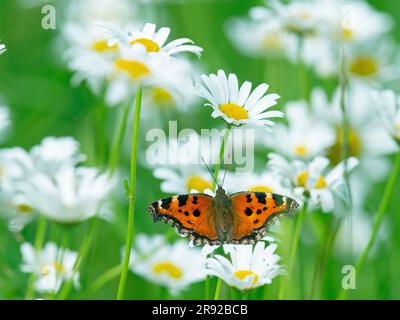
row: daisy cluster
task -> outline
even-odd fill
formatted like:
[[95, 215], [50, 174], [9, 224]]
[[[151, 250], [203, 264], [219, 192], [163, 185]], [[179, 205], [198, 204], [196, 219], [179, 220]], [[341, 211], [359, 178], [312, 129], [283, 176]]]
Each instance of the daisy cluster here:
[[239, 50], [248, 55], [267, 56], [282, 56], [293, 62], [300, 61], [313, 69], [315, 73], [324, 78], [337, 75], [339, 70], [338, 65], [341, 48], [345, 48], [348, 53], [346, 68], [350, 76], [362, 81], [372, 82], [377, 85], [383, 82], [393, 81], [397, 77], [394, 71], [399, 61], [397, 46], [388, 35], [394, 24], [390, 16], [386, 13], [379, 12], [365, 1], [351, 0], [297, 0], [286, 3], [279, 0], [265, 1], [265, 6], [254, 7], [250, 11], [248, 17], [231, 19], [227, 26], [227, 32], [233, 43]]

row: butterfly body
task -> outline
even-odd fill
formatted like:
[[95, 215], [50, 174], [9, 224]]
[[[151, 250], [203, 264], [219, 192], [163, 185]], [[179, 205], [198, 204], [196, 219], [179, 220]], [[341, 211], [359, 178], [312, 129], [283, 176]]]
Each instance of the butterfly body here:
[[283, 215], [291, 215], [298, 204], [292, 199], [277, 194], [260, 192], [240, 192], [228, 195], [223, 188], [219, 186], [214, 197], [202, 193], [173, 196], [154, 202], [149, 206], [148, 210], [152, 215], [154, 221], [162, 220], [174, 226], [181, 235], [189, 237], [196, 244], [205, 243], [213, 245], [230, 243], [235, 244], [253, 243], [264, 237], [270, 226], [276, 219]]

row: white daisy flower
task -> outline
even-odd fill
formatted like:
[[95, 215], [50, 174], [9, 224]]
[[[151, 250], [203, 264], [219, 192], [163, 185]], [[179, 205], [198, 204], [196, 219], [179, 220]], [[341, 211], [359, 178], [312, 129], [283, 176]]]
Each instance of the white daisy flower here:
[[211, 258], [207, 258], [207, 273], [219, 277], [230, 286], [238, 289], [242, 291], [249, 290], [272, 283], [272, 279], [279, 275], [284, 274], [283, 268], [278, 264], [280, 257], [273, 252], [277, 249], [277, 244], [271, 244], [265, 247], [264, 241], [258, 241], [253, 249], [253, 245], [223, 245], [225, 253], [230, 255], [230, 260], [223, 256], [219, 255], [215, 255]]
[[243, 191], [243, 190], [256, 192], [275, 193], [287, 196], [291, 196], [291, 191], [283, 185], [279, 178], [271, 172], [267, 171], [263, 171], [261, 174], [252, 173], [237, 175], [233, 175], [227, 180], [227, 185], [231, 185], [236, 187], [240, 185], [240, 190], [235, 190], [232, 192]]
[[389, 32], [393, 26], [393, 22], [391, 18], [388, 14], [378, 11], [372, 7], [365, 1], [343, 0], [323, 0], [314, 5], [319, 6], [321, 15], [324, 22], [327, 34], [330, 39], [337, 42], [353, 43], [356, 44], [378, 38]]
[[366, 42], [361, 45], [351, 47], [346, 58], [346, 61], [349, 75], [358, 80], [376, 83], [380, 83], [384, 81], [388, 82], [399, 78], [395, 70], [398, 70], [400, 56], [398, 52], [397, 44], [393, 43], [389, 38], [381, 38], [376, 41], [370, 41]]
[[73, 166], [86, 160], [86, 156], [81, 153], [79, 149], [80, 147], [78, 141], [71, 137], [45, 137], [39, 145], [33, 147], [30, 152], [35, 170], [37, 170], [47, 174], [47, 175], [52, 176], [58, 172], [64, 165], [69, 165]]
[[176, 194], [195, 193], [204, 193], [208, 189], [212, 190], [212, 186], [213, 180], [208, 171], [199, 166], [195, 166], [183, 167], [183, 166], [179, 169], [178, 167], [177, 169], [165, 167], [166, 168], [156, 168], [153, 173], [154, 177], [162, 180], [160, 187], [164, 193]]
[[335, 206], [335, 198], [338, 197], [345, 201], [349, 201], [346, 196], [342, 188], [344, 185], [344, 175], [346, 168], [349, 173], [358, 165], [358, 160], [353, 157], [348, 159], [346, 165], [342, 162], [337, 165], [332, 169], [328, 169], [330, 161], [327, 158], [319, 156], [307, 163], [297, 160], [290, 162], [278, 154], [269, 154], [268, 168], [276, 175], [282, 177], [284, 183], [293, 190], [292, 192], [299, 201], [304, 201], [305, 198], [310, 198], [313, 204], [320, 206], [324, 212], [329, 212], [333, 210]]
[[44, 293], [57, 293], [64, 281], [73, 280], [75, 288], [79, 288], [79, 273], [73, 271], [76, 263], [78, 255], [77, 252], [71, 251], [67, 249], [60, 249], [53, 243], [47, 243], [42, 250], [38, 251], [29, 243], [23, 243], [21, 246], [21, 252], [23, 261], [20, 267], [21, 271], [25, 273], [34, 273], [36, 276], [35, 288], [37, 292]]
[[51, 177], [40, 172], [33, 173], [29, 180], [29, 183], [21, 185], [21, 190], [32, 206], [39, 212], [48, 218], [57, 222], [67, 224], [80, 222], [101, 214], [103, 207], [103, 203], [112, 188], [112, 184], [109, 180], [106, 174], [99, 174], [95, 168], [83, 167], [76, 168], [69, 165], [64, 165]]
[[159, 235], [154, 236], [146, 236], [142, 235], [136, 243], [136, 250], [132, 250], [131, 260], [130, 262], [132, 271], [137, 274], [154, 283], [167, 287], [170, 292], [175, 295], [184, 290], [193, 283], [204, 280], [206, 275], [205, 270], [205, 260], [201, 253], [201, 249], [190, 248], [185, 240], [180, 240], [172, 244], [165, 243], [165, 240], [161, 243]]
[[309, 159], [319, 155], [325, 154], [329, 148], [335, 143], [335, 130], [325, 123], [320, 120], [310, 113], [310, 109], [305, 101], [288, 102], [284, 109], [288, 120], [288, 125], [278, 124], [273, 128], [273, 138], [268, 140], [266, 144], [283, 154], [291, 158], [305, 159]]
[[240, 51], [247, 55], [260, 57], [285, 55], [289, 60], [293, 61], [296, 59], [297, 41], [298, 43], [296, 36], [282, 28], [282, 26], [278, 19], [269, 19], [266, 21], [254, 21], [247, 19], [236, 19], [228, 22], [226, 30], [232, 42]]
[[6, 50], [6, 45], [1, 43], [0, 44], [0, 55], [4, 53], [7, 49]]
[[372, 97], [374, 100], [374, 105], [376, 108], [376, 113], [380, 118], [383, 125], [388, 131], [393, 138], [400, 144], [400, 96], [395, 94], [392, 90], [383, 90], [381, 91], [376, 91], [372, 92]]
[[222, 117], [227, 123], [235, 125], [252, 124], [261, 126], [274, 124], [269, 118], [283, 117], [283, 113], [279, 111], [265, 111], [276, 104], [280, 96], [276, 94], [271, 94], [265, 95], [269, 87], [267, 84], [263, 83], [256, 87], [251, 94], [252, 83], [248, 81], [244, 82], [239, 89], [237, 76], [234, 73], [227, 76], [223, 70], [219, 70], [217, 74], [201, 75], [204, 84], [197, 83], [196, 88], [196, 94], [197, 94], [210, 102], [205, 105], [210, 106], [214, 109], [212, 116], [213, 118]]
[[27, 198], [21, 193], [20, 184], [24, 184], [34, 170], [34, 168], [32, 160], [29, 154], [21, 148], [11, 148], [9, 149], [4, 149], [0, 151], [0, 215], [4, 217], [7, 220], [9, 229], [14, 232], [18, 232], [22, 230], [26, 224], [30, 223], [36, 216], [36, 212]]
[[[138, 45], [142, 46], [150, 53], [159, 53], [157, 52], [165, 53], [169, 55], [174, 55], [178, 53], [185, 52], [193, 53], [198, 56], [200, 56], [203, 49], [198, 46], [194, 45], [192, 40], [187, 38], [181, 38], [174, 40], [167, 44], [166, 43], [168, 37], [171, 31], [171, 29], [167, 27], [163, 27], [156, 31], [156, 25], [152, 23], [146, 23], [142, 30], [129, 31], [127, 36], [121, 36], [121, 33], [117, 33], [114, 38], [110, 39], [109, 43], [113, 45], [118, 42], [125, 42], [125, 44], [134, 46]], [[110, 30], [111, 34], [112, 30]]]
[[[370, 185], [370, 180], [377, 181], [385, 177], [390, 169], [390, 162], [385, 156], [397, 151], [397, 145], [390, 136], [385, 127], [381, 125], [375, 111], [374, 104], [370, 97], [370, 88], [360, 83], [353, 83], [349, 86], [346, 101], [346, 105], [349, 122], [349, 155], [358, 158], [360, 163], [354, 175], [358, 179], [360, 179], [360, 186], [365, 186]], [[342, 137], [343, 133], [342, 114], [340, 106], [340, 94], [338, 88], [334, 94], [332, 100], [329, 100], [325, 92], [319, 88], [312, 91], [313, 111], [320, 122], [324, 122], [331, 126], [336, 132], [336, 139], [335, 143], [327, 155], [334, 165], [340, 162], [343, 145]]]
[[278, 0], [272, 0], [270, 1], [266, 1], [266, 7], [256, 7], [251, 9], [250, 14], [251, 17], [256, 20], [267, 20], [273, 17], [278, 18], [286, 30], [298, 34], [305, 35], [313, 33], [319, 25], [320, 18], [318, 8], [313, 1], [296, 1], [285, 4]]

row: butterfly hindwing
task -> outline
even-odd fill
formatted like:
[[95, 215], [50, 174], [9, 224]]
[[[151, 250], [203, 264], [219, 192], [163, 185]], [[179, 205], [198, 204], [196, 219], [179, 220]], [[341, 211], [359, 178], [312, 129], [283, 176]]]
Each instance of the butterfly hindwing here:
[[206, 194], [197, 193], [195, 194], [186, 194], [170, 197], [154, 202], [149, 206], [148, 210], [152, 215], [154, 221], [162, 220], [174, 226], [181, 235], [187, 236], [195, 242], [195, 244], [202, 243], [212, 243], [218, 239], [213, 217], [213, 197]]
[[298, 204], [291, 198], [277, 194], [260, 192], [239, 192], [231, 195], [232, 212], [235, 216], [237, 222], [233, 234], [234, 240], [242, 243], [253, 242], [258, 240], [265, 236], [266, 233], [273, 222], [283, 215], [291, 215], [294, 209], [298, 207]]

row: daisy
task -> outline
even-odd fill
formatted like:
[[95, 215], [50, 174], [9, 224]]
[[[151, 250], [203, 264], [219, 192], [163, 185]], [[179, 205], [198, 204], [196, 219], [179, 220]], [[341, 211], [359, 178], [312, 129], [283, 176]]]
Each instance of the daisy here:
[[399, 78], [396, 73], [400, 56], [399, 57], [397, 46], [391, 39], [385, 38], [381, 38], [375, 41], [370, 41], [366, 42], [361, 45], [351, 47], [346, 58], [346, 62], [349, 75], [358, 80], [375, 83], [380, 83], [383, 81], [391, 81]]
[[34, 172], [29, 179], [29, 183], [24, 184], [20, 187], [23, 193], [33, 207], [39, 212], [51, 220], [61, 223], [69, 224], [76, 223], [89, 219], [100, 214], [103, 208], [102, 204], [112, 188], [112, 184], [109, 180], [106, 174], [99, 174], [96, 168], [82, 167], [77, 168], [70, 165], [65, 165], [52, 176], [49, 176], [40, 172]]
[[189, 247], [186, 241], [180, 240], [172, 244], [165, 243], [165, 237], [161, 244], [160, 235], [152, 236], [147, 236], [141, 235], [136, 243], [136, 250], [132, 251], [131, 269], [135, 273], [154, 283], [164, 286], [174, 295], [178, 294], [193, 283], [201, 281], [205, 279], [205, 260], [201, 253], [200, 249], [193, 248]]
[[60, 249], [53, 243], [47, 243], [42, 250], [38, 251], [29, 243], [24, 242], [20, 247], [23, 261], [20, 267], [21, 271], [25, 273], [34, 273], [36, 276], [35, 288], [37, 292], [44, 293], [51, 293], [53, 294], [58, 292], [63, 282], [69, 280], [73, 280], [75, 288], [79, 288], [79, 273], [73, 271], [76, 263], [78, 255], [77, 252], [71, 251], [67, 249]]
[[114, 38], [110, 39], [109, 43], [112, 45], [119, 42], [128, 42], [126, 44], [133, 46], [139, 45], [144, 47], [148, 53], [165, 53], [169, 55], [174, 55], [183, 52], [189, 52], [194, 54], [200, 56], [203, 49], [198, 46], [194, 45], [192, 40], [187, 38], [179, 38], [166, 44], [167, 39], [171, 31], [169, 27], [163, 27], [156, 31], [156, 25], [152, 23], [146, 23], [141, 30], [136, 30], [128, 32], [127, 38], [119, 33], [116, 33]]
[[2, 54], [7, 50], [5, 44], [1, 44], [0, 42], [0, 56]]
[[228, 22], [226, 29], [227, 33], [235, 47], [246, 55], [263, 57], [268, 56], [286, 56], [289, 60], [294, 61], [296, 57], [297, 43], [296, 36], [282, 28], [282, 26], [278, 19], [269, 19], [266, 21], [254, 21], [247, 19], [237, 19], [237, 18]]
[[280, 258], [275, 252], [277, 244], [271, 244], [265, 247], [264, 241], [258, 241], [255, 246], [251, 245], [223, 245], [225, 253], [230, 255], [230, 260], [223, 256], [219, 255], [207, 259], [207, 273], [219, 277], [230, 286], [245, 291], [249, 290], [272, 283], [272, 279], [279, 275], [284, 274], [283, 266], [278, 265]]
[[[356, 157], [361, 162], [353, 176], [359, 180], [360, 187], [365, 187], [371, 184], [371, 180], [378, 181], [386, 176], [390, 169], [390, 163], [385, 156], [397, 151], [397, 147], [384, 126], [382, 126], [376, 114], [374, 104], [370, 97], [370, 88], [359, 82], [353, 83], [349, 86], [346, 100], [346, 104], [349, 122], [349, 156]], [[340, 106], [340, 94], [338, 88], [335, 92], [332, 99], [329, 99], [324, 91], [320, 89], [314, 89], [312, 92], [312, 107], [316, 117], [322, 122], [327, 123], [336, 133], [336, 137], [335, 142], [328, 152], [327, 157], [335, 164], [339, 163], [341, 159], [341, 151], [343, 147], [343, 143], [342, 139], [343, 133], [342, 114]]]
[[112, 188], [112, 184], [109, 180], [106, 174], [99, 174], [95, 168], [83, 167], [76, 168], [71, 166], [65, 165], [52, 177], [40, 172], [33, 174], [28, 183], [21, 186], [22, 192], [36, 210], [40, 212], [48, 218], [57, 222], [66, 224], [77, 223], [91, 218], [95, 216], [101, 215], [103, 203]]
[[197, 193], [203, 193], [207, 191], [212, 189], [213, 180], [209, 172], [201, 167], [196, 168], [196, 166], [185, 167], [181, 166], [183, 167], [177, 169], [165, 167], [163, 168], [156, 168], [153, 173], [154, 177], [163, 181], [160, 186], [162, 192], [167, 193], [174, 194]]
[[374, 100], [374, 105], [376, 108], [376, 112], [380, 118], [383, 125], [388, 131], [393, 138], [400, 144], [400, 96], [396, 95], [392, 90], [384, 90], [382, 91], [375, 91], [372, 93], [372, 97]]
[[291, 191], [299, 201], [303, 201], [309, 198], [313, 204], [320, 206], [324, 212], [329, 212], [333, 210], [335, 206], [335, 198], [340, 197], [345, 201], [349, 201], [343, 191], [345, 169], [349, 172], [353, 170], [358, 164], [357, 158], [348, 158], [346, 165], [342, 162], [337, 165], [332, 169], [327, 168], [331, 162], [327, 158], [319, 156], [307, 163], [297, 160], [290, 162], [278, 154], [271, 153], [268, 157], [269, 159], [267, 167], [275, 174], [283, 179], [283, 183], [294, 191]]
[[[265, 171], [259, 174], [253, 173], [244, 174], [230, 177], [228, 181], [226, 178], [227, 185], [240, 186], [240, 191], [244, 191], [243, 190], [256, 192], [275, 193], [287, 196], [290, 196], [290, 189], [289, 189], [282, 185], [282, 183], [277, 176], [272, 173], [273, 172]], [[239, 191], [237, 189], [232, 192]]]
[[33, 147], [30, 152], [35, 170], [43, 172], [52, 177], [57, 172], [65, 165], [69, 165], [73, 166], [86, 160], [86, 156], [80, 152], [79, 142], [71, 137], [45, 137], [39, 145]]
[[318, 8], [313, 1], [296, 1], [285, 4], [278, 0], [267, 1], [265, 7], [256, 7], [251, 9], [250, 15], [253, 19], [260, 20], [267, 20], [273, 17], [277, 17], [287, 31], [297, 34], [304, 35], [314, 33], [320, 22]]
[[219, 70], [217, 74], [201, 75], [204, 84], [197, 83], [195, 90], [198, 95], [209, 101], [206, 105], [211, 106], [214, 110], [212, 114], [212, 118], [222, 117], [227, 123], [239, 126], [244, 124], [265, 125], [273, 125], [273, 122], [267, 118], [283, 117], [283, 113], [279, 111], [265, 111], [276, 104], [279, 97], [277, 94], [271, 94], [265, 95], [269, 87], [267, 84], [263, 83], [256, 87], [251, 94], [252, 83], [248, 81], [244, 82], [239, 89], [237, 76], [234, 73], [227, 76], [223, 70]]
[[378, 11], [365, 1], [343, 0], [321, 0], [316, 4], [320, 9], [320, 13], [324, 22], [326, 34], [330, 39], [336, 42], [344, 42], [348, 44], [357, 44], [368, 41], [372, 39], [376, 39], [388, 33], [393, 28], [393, 21], [389, 15]]
[[29, 200], [21, 193], [20, 186], [21, 184], [25, 183], [33, 171], [34, 166], [30, 154], [23, 149], [15, 147], [16, 148], [4, 149], [0, 150], [0, 215], [7, 220], [9, 229], [14, 232], [19, 232], [36, 217], [36, 213]]
[[310, 113], [310, 109], [305, 101], [288, 102], [285, 108], [285, 112], [288, 121], [288, 125], [278, 124], [273, 128], [273, 138], [268, 140], [266, 144], [283, 154], [291, 158], [298, 159], [309, 159], [319, 155], [326, 154], [327, 150], [335, 143], [335, 131], [328, 125], [320, 120]]

